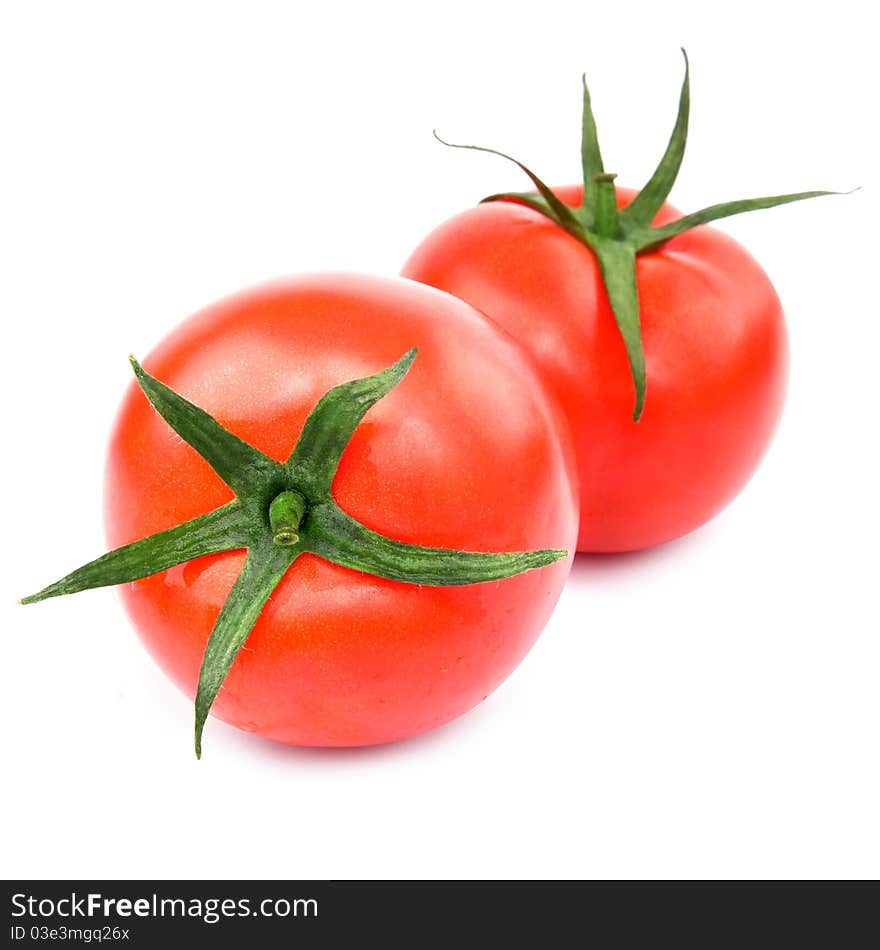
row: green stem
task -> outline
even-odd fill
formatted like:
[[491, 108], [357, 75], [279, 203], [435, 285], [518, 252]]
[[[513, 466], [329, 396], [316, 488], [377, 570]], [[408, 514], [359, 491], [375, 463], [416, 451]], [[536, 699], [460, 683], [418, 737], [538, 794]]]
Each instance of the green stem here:
[[274, 544], [283, 547], [295, 545], [299, 540], [299, 527], [306, 510], [307, 504], [306, 499], [297, 491], [289, 490], [283, 492], [274, 498], [269, 507], [269, 518]]
[[594, 231], [598, 236], [612, 240], [620, 237], [620, 222], [614, 180], [617, 174], [611, 173], [601, 173], [594, 176], [594, 180], [596, 184], [596, 201]]

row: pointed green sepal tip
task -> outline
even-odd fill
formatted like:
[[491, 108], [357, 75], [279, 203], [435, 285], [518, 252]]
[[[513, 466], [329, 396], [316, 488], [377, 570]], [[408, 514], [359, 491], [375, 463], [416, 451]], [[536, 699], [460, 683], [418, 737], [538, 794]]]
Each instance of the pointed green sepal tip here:
[[355, 383], [373, 381], [380, 384], [376, 394], [371, 394], [368, 400], [368, 407], [372, 406], [379, 399], [386, 395], [402, 381], [409, 371], [418, 353], [417, 347], [413, 347], [408, 350], [394, 363], [384, 370], [362, 381], [355, 381]]
[[534, 567], [543, 567], [559, 561], [567, 557], [569, 552], [562, 549], [546, 549], [548, 550], [534, 552], [536, 562]]
[[394, 364], [385, 372], [399, 374], [398, 378], [402, 379], [404, 375], [408, 372], [414, 361], [417, 355], [418, 351], [417, 347], [412, 347]]
[[591, 98], [587, 81], [586, 72], [583, 72], [581, 75], [583, 108], [585, 113], [589, 113], [591, 102]]
[[79, 589], [75, 587], [68, 588], [65, 582], [66, 578], [55, 582], [35, 593], [21, 598], [18, 603], [24, 605], [34, 604], [45, 600], [71, 592], [75, 592]]
[[137, 380], [146, 393], [148, 392], [147, 385], [153, 381], [151, 376], [143, 367], [134, 355], [129, 354], [128, 359]]
[[135, 376], [142, 389], [144, 388], [144, 382], [150, 378], [137, 359], [133, 354], [129, 354], [128, 359]]
[[636, 393], [636, 402], [633, 413], [633, 422], [638, 423], [640, 420], [643, 412], [645, 401], [645, 388], [643, 384], [642, 388], [637, 388]]

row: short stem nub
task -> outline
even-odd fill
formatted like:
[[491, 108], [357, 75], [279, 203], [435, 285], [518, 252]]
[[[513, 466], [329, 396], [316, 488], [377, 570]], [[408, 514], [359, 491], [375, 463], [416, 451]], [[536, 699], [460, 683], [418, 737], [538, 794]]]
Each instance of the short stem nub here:
[[612, 173], [601, 173], [594, 176], [597, 187], [595, 221], [595, 230], [598, 235], [612, 239], [620, 237], [620, 225], [614, 181], [616, 174]]
[[271, 502], [269, 509], [269, 520], [275, 544], [281, 546], [293, 546], [299, 541], [299, 527], [306, 510], [306, 499], [296, 491], [289, 490], [281, 493]]

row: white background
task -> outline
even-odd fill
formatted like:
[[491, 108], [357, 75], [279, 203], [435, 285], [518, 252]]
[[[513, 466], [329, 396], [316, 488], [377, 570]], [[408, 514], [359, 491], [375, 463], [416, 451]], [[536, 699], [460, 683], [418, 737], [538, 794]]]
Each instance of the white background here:
[[[876, 57], [864, 4], [700, 3], [295, 3], [51, 3], [5, 2], [0, 26], [3, 457], [3, 842], [0, 870], [7, 877], [855, 877], [880, 875], [877, 569], [877, 366], [880, 337], [876, 293]], [[204, 761], [191, 754], [191, 707], [146, 657], [111, 590], [19, 608], [14, 600], [102, 551], [101, 484], [107, 432], [129, 374], [126, 353], [144, 354], [181, 318], [228, 291], [280, 274], [311, 269], [348, 269], [393, 274], [432, 226], [490, 192], [522, 186], [517, 170], [488, 156], [445, 150], [430, 137], [433, 126], [454, 140], [486, 143], [520, 155], [552, 183], [576, 179], [580, 72], [588, 70], [607, 167], [633, 186], [647, 179], [672, 127], [685, 45], [691, 57], [693, 100], [690, 148], [672, 201], [687, 211], [722, 199], [821, 187], [864, 190], [724, 222], [722, 227], [749, 246], [773, 278], [789, 314], [794, 371], [784, 423], [766, 463], [739, 499], [707, 528], [659, 550], [622, 557], [579, 557], [557, 612], [533, 653], [505, 685], [473, 713], [433, 734], [381, 749], [320, 751], [281, 747], [210, 721]]]

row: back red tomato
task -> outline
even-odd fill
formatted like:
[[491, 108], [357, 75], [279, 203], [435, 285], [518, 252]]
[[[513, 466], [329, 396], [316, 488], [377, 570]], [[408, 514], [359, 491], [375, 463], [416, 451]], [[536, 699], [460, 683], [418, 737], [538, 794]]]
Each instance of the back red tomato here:
[[686, 143], [690, 103], [687, 57], [676, 122], [665, 152], [647, 184], [638, 192], [615, 187], [615, 175], [605, 171], [587, 86], [584, 81], [581, 153], [583, 186], [551, 188], [521, 162], [480, 146], [456, 146], [492, 153], [515, 162], [534, 184], [535, 192], [499, 193], [439, 226], [419, 246], [403, 268], [403, 275], [445, 290], [473, 305], [516, 338], [565, 412], [574, 438], [581, 495], [579, 551], [610, 552], [640, 549], [685, 535], [711, 518], [739, 492], [762, 458], [779, 420], [785, 394], [788, 356], [786, 332], [780, 303], [765, 273], [742, 247], [706, 224], [724, 217], [828, 194], [816, 191], [724, 202], [684, 216], [665, 202], [679, 170]]

